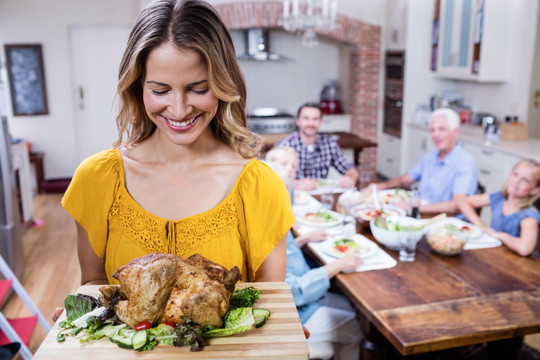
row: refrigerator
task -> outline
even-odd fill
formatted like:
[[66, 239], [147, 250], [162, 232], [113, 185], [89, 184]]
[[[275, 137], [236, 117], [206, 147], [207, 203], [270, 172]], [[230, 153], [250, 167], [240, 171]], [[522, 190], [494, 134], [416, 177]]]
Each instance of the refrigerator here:
[[7, 263], [18, 278], [21, 279], [25, 268], [25, 263], [22, 240], [24, 229], [19, 202], [19, 193], [17, 183], [17, 174], [13, 167], [12, 154], [12, 138], [9, 130], [6, 105], [5, 82], [3, 82], [0, 74], [0, 254]]

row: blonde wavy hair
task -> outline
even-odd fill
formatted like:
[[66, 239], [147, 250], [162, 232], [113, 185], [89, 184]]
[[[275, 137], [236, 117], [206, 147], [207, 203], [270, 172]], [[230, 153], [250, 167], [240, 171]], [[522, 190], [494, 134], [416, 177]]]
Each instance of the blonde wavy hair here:
[[[536, 174], [536, 187], [540, 187], [540, 164], [536, 161], [532, 159], [521, 159], [512, 169], [512, 171], [520, 165], [525, 164], [532, 166]], [[532, 206], [540, 197], [540, 191], [534, 195], [529, 196], [528, 198], [523, 200], [519, 205], [520, 209], [524, 209]], [[502, 194], [504, 198], [508, 198], [507, 182], [505, 182], [502, 189]]]
[[251, 158], [258, 155], [262, 147], [261, 138], [248, 130], [246, 120], [246, 89], [245, 80], [236, 58], [236, 53], [229, 33], [216, 10], [209, 4], [201, 0], [154, 0], [139, 15], [129, 37], [126, 49], [120, 64], [117, 94], [118, 115], [116, 120], [119, 133], [114, 147], [139, 143], [150, 137], [157, 127], [149, 118], [144, 108], [142, 82], [144, 77], [145, 65], [149, 54], [152, 50], [166, 42], [171, 42], [181, 49], [194, 51], [201, 55], [207, 66], [209, 88], [218, 99], [218, 109], [210, 124], [211, 129], [217, 138], [222, 141], [245, 158]]

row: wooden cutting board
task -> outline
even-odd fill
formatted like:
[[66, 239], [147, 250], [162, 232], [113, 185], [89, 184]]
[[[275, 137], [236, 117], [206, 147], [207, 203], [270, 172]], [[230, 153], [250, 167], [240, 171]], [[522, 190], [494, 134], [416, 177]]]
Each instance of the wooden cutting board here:
[[[206, 346], [200, 352], [190, 352], [188, 347], [176, 347], [165, 345], [160, 345], [150, 351], [139, 352], [121, 348], [106, 338], [82, 344], [75, 337], [67, 337], [65, 343], [58, 343], [56, 337], [60, 329], [58, 324], [65, 319], [65, 311], [61, 316], [38, 349], [33, 359], [38, 360], [51, 359], [55, 360], [92, 359], [112, 359], [117, 360], [130, 359], [259, 359], [294, 360], [298, 359], [307, 360], [309, 351], [302, 327], [290, 289], [286, 282], [259, 282], [257, 283], [238, 283], [235, 287], [240, 288], [248, 286], [254, 286], [262, 292], [259, 300], [254, 307], [264, 308], [271, 311], [271, 315], [263, 327], [240, 334], [227, 337], [206, 339]], [[77, 292], [99, 297], [99, 285], [88, 285], [79, 287]]]

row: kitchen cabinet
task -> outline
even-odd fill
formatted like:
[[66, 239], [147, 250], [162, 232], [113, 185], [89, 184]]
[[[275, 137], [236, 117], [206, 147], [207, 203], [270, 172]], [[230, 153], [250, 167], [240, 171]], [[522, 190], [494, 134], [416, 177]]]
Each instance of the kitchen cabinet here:
[[386, 32], [385, 36], [386, 40], [386, 48], [389, 50], [404, 50], [406, 46], [406, 36], [407, 24], [406, 20], [407, 16], [407, 0], [388, 0], [386, 3]]
[[511, 1], [503, 0], [436, 0], [436, 11], [433, 24], [432, 69], [438, 77], [485, 82], [500, 82], [508, 80], [510, 67], [511, 43], [512, 36], [511, 31], [513, 18], [512, 14], [513, 10]]
[[[504, 183], [513, 167], [521, 158], [518, 156], [503, 152], [480, 144], [462, 141], [463, 148], [476, 160], [479, 172], [479, 181], [485, 188], [488, 193], [501, 190]], [[487, 224], [491, 224], [491, 208], [488, 206], [482, 208], [481, 215], [482, 220]]]
[[487, 192], [493, 192], [501, 189], [504, 183], [513, 167], [521, 158], [518, 156], [503, 152], [483, 145], [462, 141], [463, 148], [476, 160], [479, 171], [479, 180], [481, 184], [485, 186]]
[[407, 149], [405, 149], [407, 154], [406, 159], [405, 167], [407, 171], [415, 165], [429, 152], [430, 152], [436, 149], [431, 139], [429, 129], [412, 126], [408, 126], [408, 134], [407, 138], [409, 139]]
[[401, 144], [401, 140], [400, 138], [383, 133], [377, 150], [377, 172], [381, 175], [387, 178], [392, 178], [401, 175], [400, 170]]

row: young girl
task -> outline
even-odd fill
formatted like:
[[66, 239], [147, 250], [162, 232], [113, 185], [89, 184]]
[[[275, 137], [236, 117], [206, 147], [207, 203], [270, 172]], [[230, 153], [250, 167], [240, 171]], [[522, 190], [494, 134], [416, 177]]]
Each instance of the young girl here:
[[[463, 214], [473, 223], [481, 227], [483, 231], [501, 240], [508, 248], [522, 256], [528, 256], [535, 250], [540, 220], [540, 212], [531, 205], [540, 197], [540, 164], [534, 160], [523, 159], [515, 165], [501, 191], [470, 196], [459, 203], [459, 207]], [[491, 227], [487, 226], [473, 209], [491, 205], [492, 214]]]
[[[290, 231], [287, 243], [287, 264], [286, 281], [289, 285], [302, 323], [311, 334], [308, 340], [308, 345], [310, 349], [310, 358], [329, 358], [333, 352], [335, 360], [352, 359], [359, 359], [359, 344], [362, 338], [362, 334], [353, 307], [344, 296], [329, 291], [331, 279], [340, 272], [354, 271], [362, 262], [361, 258], [354, 255], [349, 254], [321, 267], [311, 268], [304, 257], [301, 247], [307, 243], [323, 241], [327, 238], [327, 234], [321, 230], [294, 237]], [[282, 146], [274, 148], [267, 153], [266, 159], [270, 164], [279, 165], [272, 168], [288, 174], [282, 175], [284, 181], [289, 183], [294, 181], [298, 162], [298, 155], [293, 148]]]

